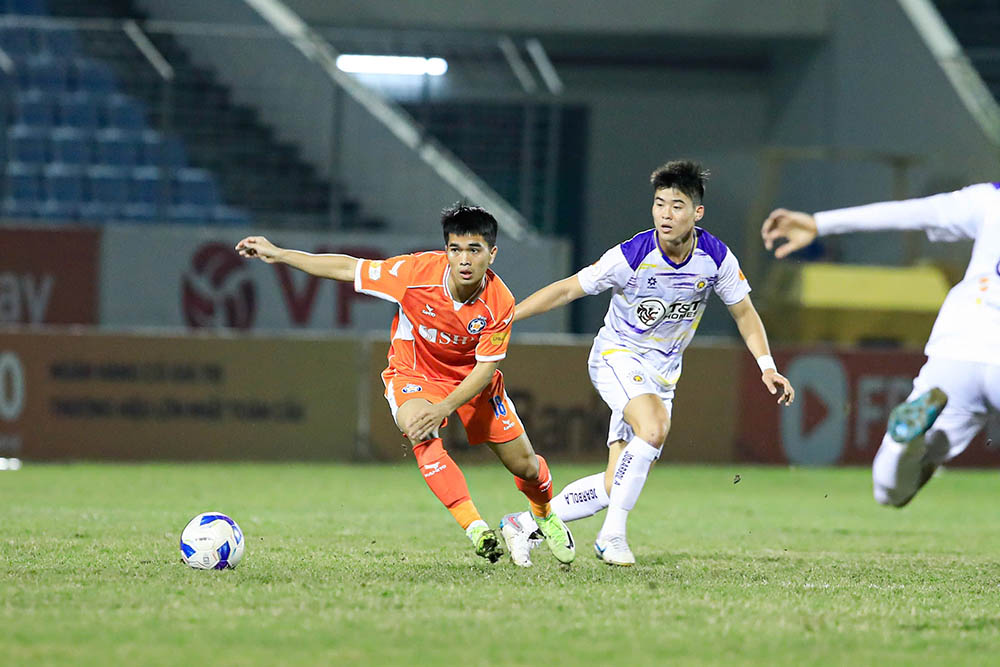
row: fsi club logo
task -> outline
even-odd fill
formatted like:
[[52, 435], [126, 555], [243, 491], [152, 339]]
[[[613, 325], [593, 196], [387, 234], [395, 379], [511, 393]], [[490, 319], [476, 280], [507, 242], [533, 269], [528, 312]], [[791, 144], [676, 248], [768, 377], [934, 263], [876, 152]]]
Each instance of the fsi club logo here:
[[187, 325], [194, 328], [224, 328], [247, 329], [252, 327], [256, 312], [256, 288], [247, 273], [249, 269], [228, 244], [214, 242], [201, 245], [192, 258], [191, 267], [182, 280], [182, 308]]

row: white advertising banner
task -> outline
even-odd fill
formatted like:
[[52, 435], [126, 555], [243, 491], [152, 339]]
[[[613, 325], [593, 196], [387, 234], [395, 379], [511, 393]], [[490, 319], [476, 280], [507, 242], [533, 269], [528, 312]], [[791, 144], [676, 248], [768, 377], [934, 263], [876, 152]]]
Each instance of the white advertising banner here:
[[[144, 327], [178, 327], [194, 329], [235, 329], [247, 331], [316, 330], [360, 331], [388, 329], [396, 306], [355, 292], [352, 284], [316, 278], [286, 266], [241, 259], [233, 248], [246, 232], [241, 229], [155, 225], [109, 225], [104, 227], [100, 243], [100, 287], [99, 322], [103, 328]], [[413, 251], [443, 248], [443, 237], [384, 234], [252, 230], [279, 245], [304, 251], [343, 253], [366, 258], [382, 258]], [[531, 246], [501, 238], [494, 268], [519, 300], [580, 267], [570, 267], [568, 242], [549, 238]], [[569, 311], [564, 308], [518, 324], [517, 331], [568, 331]]]

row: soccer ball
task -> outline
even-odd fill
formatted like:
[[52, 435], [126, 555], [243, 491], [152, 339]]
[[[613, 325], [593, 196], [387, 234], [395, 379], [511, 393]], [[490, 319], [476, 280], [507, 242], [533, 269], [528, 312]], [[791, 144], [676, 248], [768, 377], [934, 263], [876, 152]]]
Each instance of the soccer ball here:
[[183, 530], [180, 539], [180, 547], [183, 562], [195, 569], [218, 569], [235, 568], [242, 558], [245, 547], [243, 533], [235, 521], [226, 515], [219, 512], [205, 512], [194, 517]]

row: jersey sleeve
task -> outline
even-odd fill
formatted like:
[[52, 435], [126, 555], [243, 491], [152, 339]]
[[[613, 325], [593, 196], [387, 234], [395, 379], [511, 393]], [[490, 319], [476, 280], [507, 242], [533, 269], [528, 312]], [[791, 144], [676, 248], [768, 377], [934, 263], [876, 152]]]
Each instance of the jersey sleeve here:
[[583, 290], [589, 295], [595, 295], [613, 287], [623, 288], [633, 272], [620, 246], [615, 246], [610, 249], [595, 263], [580, 270], [577, 274], [578, 279]]
[[365, 294], [396, 303], [401, 303], [409, 285], [415, 268], [416, 260], [413, 255], [401, 255], [382, 260], [373, 260], [363, 259], [358, 261], [355, 273], [354, 288], [356, 292]]
[[740, 267], [737, 259], [733, 253], [727, 249], [726, 255], [719, 266], [718, 277], [714, 290], [719, 297], [727, 306], [731, 306], [743, 300], [751, 290], [749, 284]]
[[476, 362], [490, 362], [504, 359], [509, 344], [515, 310], [515, 304], [512, 296], [509, 300], [505, 300], [504, 306], [496, 315], [496, 320], [489, 325], [481, 334], [476, 349], [475, 356]]
[[931, 241], [953, 241], [976, 238], [991, 206], [995, 206], [997, 189], [991, 182], [969, 186], [954, 192], [938, 194], [927, 197], [900, 201], [884, 202], [817, 213], [815, 217], [819, 234], [824, 235], [863, 231], [890, 230], [924, 230]]

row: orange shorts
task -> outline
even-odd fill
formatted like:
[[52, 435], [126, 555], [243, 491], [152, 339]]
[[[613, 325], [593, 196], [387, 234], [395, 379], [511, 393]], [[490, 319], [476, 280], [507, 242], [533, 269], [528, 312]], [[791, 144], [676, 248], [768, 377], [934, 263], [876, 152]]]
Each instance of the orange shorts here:
[[[470, 444], [503, 443], [515, 439], [525, 432], [512, 402], [506, 394], [502, 373], [497, 370], [488, 386], [479, 394], [456, 410], [457, 415], [464, 425]], [[381, 374], [386, 386], [385, 396], [395, 420], [399, 406], [411, 399], [421, 398], [433, 403], [439, 402], [449, 395], [457, 385], [453, 383], [430, 381], [422, 377], [404, 376], [388, 369]]]

